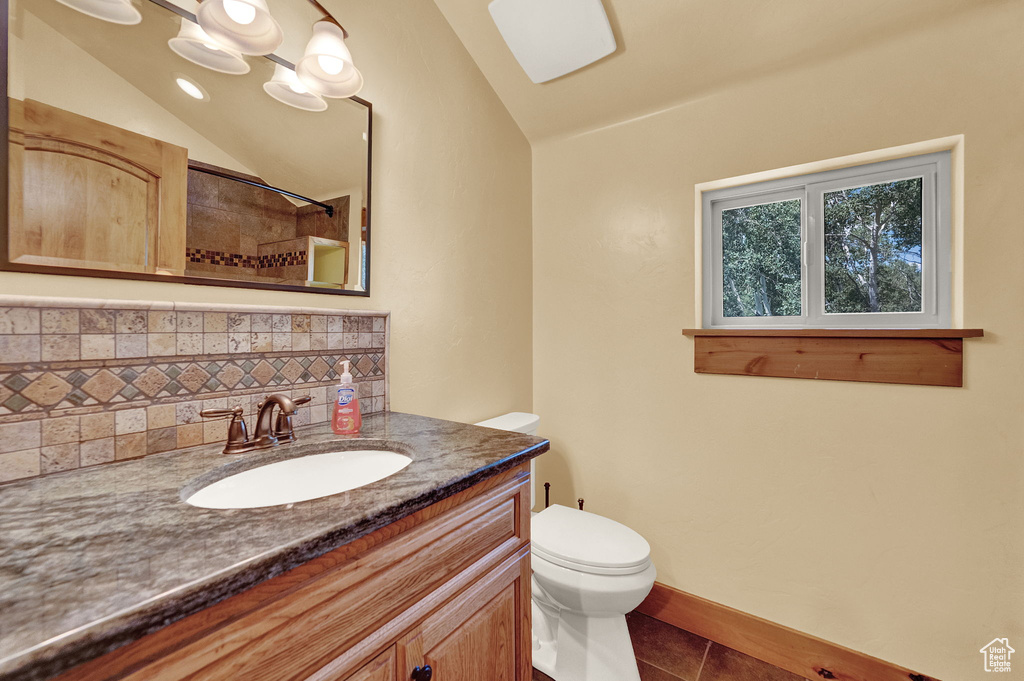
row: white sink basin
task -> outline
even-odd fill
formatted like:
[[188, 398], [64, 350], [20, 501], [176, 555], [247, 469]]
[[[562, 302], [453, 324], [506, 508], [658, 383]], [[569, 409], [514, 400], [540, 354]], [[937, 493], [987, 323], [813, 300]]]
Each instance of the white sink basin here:
[[385, 450], [348, 450], [307, 455], [270, 464], [244, 471], [217, 481], [193, 493], [185, 501], [193, 506], [216, 509], [258, 508], [300, 502], [327, 496], [361, 487], [395, 474], [410, 464], [413, 459], [403, 454]]

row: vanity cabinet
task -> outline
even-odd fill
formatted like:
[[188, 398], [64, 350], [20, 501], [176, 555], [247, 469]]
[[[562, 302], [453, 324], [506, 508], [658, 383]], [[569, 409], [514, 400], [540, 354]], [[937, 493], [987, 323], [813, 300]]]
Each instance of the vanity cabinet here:
[[353, 674], [347, 677], [344, 681], [397, 681], [396, 670], [395, 648], [391, 647], [370, 662], [365, 665]]
[[431, 666], [431, 681], [531, 681], [530, 633], [529, 470], [526, 464], [484, 481], [110, 653], [58, 676], [62, 681], [178, 681], [185, 679], [208, 681], [426, 681], [426, 674], [413, 675], [414, 668]]
[[475, 586], [428, 618], [405, 637], [398, 646], [400, 670], [431, 667], [435, 678], [447, 681], [517, 681], [516, 666], [517, 583], [512, 573], [518, 574], [518, 565], [513, 565], [502, 575], [497, 575]]

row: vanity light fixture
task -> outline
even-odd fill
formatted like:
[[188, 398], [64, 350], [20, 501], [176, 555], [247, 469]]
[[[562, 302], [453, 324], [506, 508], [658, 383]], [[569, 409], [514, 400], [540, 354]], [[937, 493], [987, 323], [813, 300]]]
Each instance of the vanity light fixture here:
[[183, 17], [181, 20], [179, 33], [168, 41], [169, 47], [180, 56], [193, 63], [221, 73], [236, 75], [242, 75], [250, 72], [250, 66], [239, 52], [230, 49], [219, 44], [204, 31], [201, 26]]
[[179, 88], [189, 96], [195, 99], [203, 101], [209, 101], [210, 97], [203, 87], [183, 74], [175, 74], [176, 82]]
[[246, 55], [266, 55], [272, 52], [282, 44], [284, 36], [281, 27], [271, 15], [266, 0], [201, 0], [197, 14], [198, 23], [208, 35], [214, 39], [218, 44]]
[[263, 85], [265, 92], [275, 99], [290, 106], [308, 111], [318, 112], [326, 110], [328, 105], [321, 96], [309, 90], [298, 78], [295, 71], [278, 62], [275, 66], [273, 78]]
[[309, 89], [325, 97], [334, 98], [345, 98], [353, 96], [361, 90], [363, 83], [362, 75], [354, 65], [351, 54], [345, 43], [348, 34], [343, 27], [321, 7], [327, 16], [313, 24], [313, 36], [307, 44], [303, 57], [296, 65], [296, 73], [300, 81]]
[[142, 22], [142, 16], [138, 9], [128, 0], [57, 0], [62, 4], [89, 16], [109, 22], [124, 25], [134, 25]]
[[[197, 6], [194, 15], [184, 8], [178, 34], [167, 43], [176, 54], [193, 63], [224, 74], [239, 75], [249, 73], [251, 67], [242, 55], [267, 56], [282, 44], [284, 36], [281, 27], [271, 15], [266, 0], [201, 0], [197, 3], [184, 0], [187, 5]], [[273, 78], [263, 85], [265, 92], [279, 101], [302, 110], [317, 112], [326, 110], [327, 104], [323, 98], [347, 98], [355, 96], [363, 87], [363, 79], [345, 42], [349, 34], [318, 0], [307, 0], [324, 16], [313, 24], [313, 34], [306, 46], [303, 57], [294, 66], [274, 55], [269, 56], [276, 64]], [[121, 24], [138, 24], [142, 18], [141, 13], [127, 0], [57, 0], [63, 4], [94, 17]], [[199, 100], [209, 100], [208, 92], [188, 77], [175, 73], [178, 86], [189, 95]]]

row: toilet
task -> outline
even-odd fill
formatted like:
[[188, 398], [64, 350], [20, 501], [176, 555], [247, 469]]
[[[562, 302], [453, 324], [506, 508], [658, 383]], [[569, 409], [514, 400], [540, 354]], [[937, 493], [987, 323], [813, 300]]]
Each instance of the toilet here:
[[[656, 577], [648, 542], [631, 528], [599, 515], [559, 505], [553, 505], [531, 516], [532, 562], [533, 666], [556, 681], [641, 681], [624, 615], [636, 608], [650, 592]], [[536, 435], [540, 417], [533, 414], [514, 412], [481, 422], [476, 425]], [[536, 508], [537, 502], [534, 469], [531, 461], [531, 491]]]

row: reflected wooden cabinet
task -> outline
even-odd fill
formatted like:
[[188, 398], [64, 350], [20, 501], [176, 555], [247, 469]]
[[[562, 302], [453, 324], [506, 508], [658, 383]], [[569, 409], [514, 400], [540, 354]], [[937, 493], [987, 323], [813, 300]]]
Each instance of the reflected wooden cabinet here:
[[529, 542], [529, 467], [524, 465], [472, 487], [117, 650], [58, 676], [63, 681], [177, 681], [184, 678], [220, 681], [429, 681], [506, 681], [531, 681], [531, 580]]
[[10, 111], [9, 152], [10, 203], [8, 250], [11, 263], [183, 275], [185, 263], [188, 150], [32, 100], [9, 99]]

